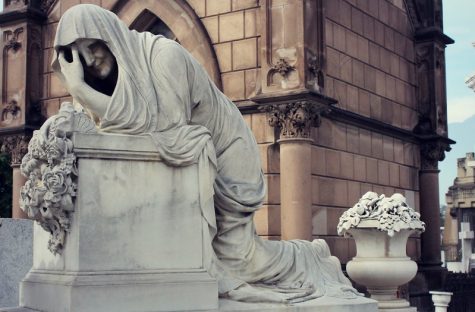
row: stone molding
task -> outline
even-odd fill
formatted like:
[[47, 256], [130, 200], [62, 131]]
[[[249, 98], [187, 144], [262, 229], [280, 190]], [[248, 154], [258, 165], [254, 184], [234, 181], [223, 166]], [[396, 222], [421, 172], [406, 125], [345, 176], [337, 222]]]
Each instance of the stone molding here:
[[324, 105], [303, 100], [289, 103], [272, 105], [266, 106], [263, 110], [269, 114], [269, 120], [268, 118], [269, 125], [280, 130], [280, 139], [310, 138], [311, 134], [311, 127], [319, 127], [321, 123], [321, 114], [329, 111], [328, 107]]
[[31, 139], [31, 135], [25, 134], [19, 134], [15, 135], [6, 136], [0, 139], [1, 152], [11, 154], [11, 167], [18, 167], [21, 163], [23, 157], [28, 151], [28, 143]]

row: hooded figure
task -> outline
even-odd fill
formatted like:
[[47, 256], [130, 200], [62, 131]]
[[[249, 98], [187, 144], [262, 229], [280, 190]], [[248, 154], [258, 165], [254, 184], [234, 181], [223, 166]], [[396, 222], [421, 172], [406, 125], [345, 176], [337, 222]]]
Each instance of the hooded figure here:
[[[263, 202], [266, 190], [260, 163], [259, 151], [255, 140], [236, 106], [216, 87], [200, 64], [179, 44], [162, 36], [156, 36], [148, 32], [140, 33], [130, 29], [113, 13], [94, 5], [83, 4], [75, 6], [65, 12], [59, 23], [54, 44], [55, 52], [52, 66], [74, 98], [100, 118], [96, 126], [104, 132], [151, 135], [163, 160], [170, 166], [186, 166], [198, 162], [200, 185], [200, 197], [205, 233], [209, 248], [205, 266], [218, 281], [219, 295], [242, 301], [301, 301], [325, 295], [340, 297], [355, 297], [356, 292], [341, 270], [339, 261], [330, 255], [329, 248], [323, 240], [307, 241], [270, 241], [261, 239], [256, 233], [253, 221], [253, 215]], [[77, 46], [81, 46], [83, 40], [105, 44], [115, 62], [117, 73], [115, 87], [110, 95], [105, 95], [83, 83], [80, 88], [71, 86], [75, 72], [67, 69], [78, 62]], [[73, 47], [73, 61], [66, 62], [62, 50], [66, 47]], [[86, 66], [96, 66], [98, 61], [91, 60]], [[93, 108], [99, 105], [103, 107], [98, 114]], [[95, 106], [91, 104], [98, 99], [102, 101]], [[82, 57], [86, 60], [86, 53], [82, 52]], [[88, 96], [81, 96], [81, 92], [86, 92]]]

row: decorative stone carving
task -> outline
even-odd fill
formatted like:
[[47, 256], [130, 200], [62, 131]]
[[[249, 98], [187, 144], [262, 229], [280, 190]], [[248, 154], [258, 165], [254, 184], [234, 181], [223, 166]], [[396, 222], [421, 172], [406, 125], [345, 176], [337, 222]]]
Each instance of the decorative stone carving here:
[[405, 229], [425, 231], [425, 223], [420, 220], [420, 214], [406, 204], [406, 200], [404, 196], [397, 193], [388, 198], [383, 194], [379, 195], [373, 192], [367, 192], [353, 207], [344, 212], [339, 221], [337, 228], [339, 235], [344, 235], [349, 229], [358, 227], [362, 221], [375, 221], [374, 224], [378, 230], [387, 232], [390, 237], [394, 236], [395, 232]]
[[445, 160], [445, 152], [450, 152], [451, 148], [449, 143], [439, 140], [432, 141], [427, 141], [422, 143], [420, 149], [421, 147], [421, 169], [426, 170], [436, 170], [438, 167], [438, 162]]
[[420, 215], [412, 208], [407, 205], [405, 197], [397, 193], [389, 197], [372, 192], [367, 192], [353, 207], [344, 212], [340, 219], [337, 229], [339, 235], [352, 236], [356, 243], [357, 255], [347, 265], [347, 272], [354, 281], [362, 285], [366, 286], [371, 298], [377, 300], [379, 309], [385, 311], [396, 311], [415, 312], [416, 308], [411, 308], [408, 301], [398, 296], [398, 287], [410, 281], [417, 273], [417, 264], [406, 255], [406, 247], [408, 238], [414, 231], [423, 232], [426, 226], [420, 219]]
[[30, 140], [31, 136], [24, 134], [16, 135], [7, 136], [2, 139], [2, 144], [1, 151], [4, 153], [9, 153], [11, 156], [11, 163], [12, 167], [20, 165], [23, 157], [28, 151], [28, 143]]
[[21, 109], [16, 100], [11, 100], [3, 109], [1, 115], [1, 121], [8, 123], [15, 119], [17, 119], [21, 111]]
[[309, 138], [311, 133], [311, 128], [320, 126], [321, 122], [321, 114], [328, 111], [330, 108], [306, 101], [298, 101], [298, 102], [265, 106], [263, 110], [269, 113], [269, 124], [272, 126], [280, 129], [281, 138]]
[[289, 63], [285, 58], [281, 58], [270, 68], [274, 71], [277, 72], [285, 78], [286, 77], [287, 77], [292, 70], [295, 70], [295, 66], [289, 64]]
[[23, 31], [23, 27], [21, 27], [14, 30], [15, 31], [8, 30], [4, 32], [4, 37], [5, 47], [4, 45], [5, 50], [13, 49], [14, 52], [18, 51], [21, 47], [22, 45], [20, 41], [19, 40], [19, 36]]
[[76, 160], [73, 150], [71, 136], [74, 131], [88, 133], [96, 132], [95, 125], [91, 119], [83, 113], [75, 111], [71, 103], [63, 103], [61, 110], [58, 114], [48, 119], [39, 131], [35, 131], [28, 147], [28, 152], [23, 158], [21, 166], [21, 173], [28, 178], [20, 193], [20, 208], [31, 218], [37, 220], [42, 227], [51, 234], [48, 244], [48, 249], [54, 254], [60, 253], [65, 243], [65, 237], [70, 225], [69, 215], [74, 209], [73, 201], [76, 194], [76, 181], [77, 177]]
[[261, 39], [262, 45], [261, 64], [262, 94], [270, 94], [287, 90], [300, 91], [304, 92], [308, 90], [323, 94], [324, 76], [324, 54], [326, 50], [325, 39], [325, 16], [323, 6], [324, 1], [320, 0], [307, 1], [301, 0], [287, 0], [283, 1], [265, 0], [262, 4]]

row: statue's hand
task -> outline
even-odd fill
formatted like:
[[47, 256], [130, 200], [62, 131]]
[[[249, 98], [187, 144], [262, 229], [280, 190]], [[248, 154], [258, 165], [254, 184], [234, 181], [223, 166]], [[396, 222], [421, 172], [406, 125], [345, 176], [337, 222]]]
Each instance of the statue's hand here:
[[77, 97], [78, 93], [84, 84], [84, 70], [79, 57], [79, 53], [77, 48], [74, 44], [71, 48], [73, 57], [72, 62], [68, 62], [65, 58], [64, 51], [60, 51], [58, 58], [61, 69], [61, 73], [63, 76], [66, 89], [68, 90], [73, 97]]

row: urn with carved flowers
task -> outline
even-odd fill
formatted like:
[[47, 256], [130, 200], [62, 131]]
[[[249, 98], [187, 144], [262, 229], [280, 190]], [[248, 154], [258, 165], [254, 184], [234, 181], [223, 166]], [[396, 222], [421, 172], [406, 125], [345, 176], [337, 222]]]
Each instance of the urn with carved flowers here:
[[420, 215], [412, 208], [407, 205], [406, 200], [401, 194], [395, 194], [389, 197], [372, 192], [368, 192], [351, 208], [346, 211], [340, 218], [338, 226], [338, 234], [352, 236], [356, 242], [357, 255], [347, 265], [346, 269], [351, 279], [360, 284], [366, 286], [372, 298], [378, 301], [378, 308], [383, 311], [390, 311], [394, 309], [398, 311], [417, 311], [410, 306], [408, 301], [398, 297], [398, 287], [409, 282], [417, 274], [417, 264], [406, 255], [406, 246], [409, 236], [415, 232], [423, 232], [425, 228], [424, 222], [420, 221]]

